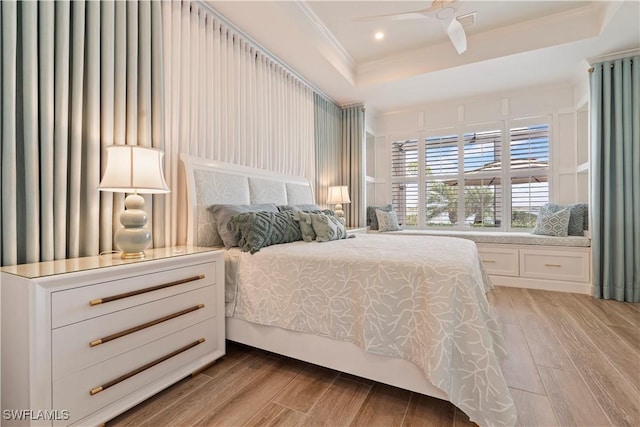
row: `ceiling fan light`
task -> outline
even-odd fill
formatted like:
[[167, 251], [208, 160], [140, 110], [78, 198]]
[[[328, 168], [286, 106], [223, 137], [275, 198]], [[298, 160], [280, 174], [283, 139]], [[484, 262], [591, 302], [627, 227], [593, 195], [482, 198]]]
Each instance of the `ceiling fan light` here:
[[455, 14], [455, 9], [452, 7], [444, 7], [436, 12], [436, 17], [440, 20], [447, 20], [452, 19], [452, 18]]

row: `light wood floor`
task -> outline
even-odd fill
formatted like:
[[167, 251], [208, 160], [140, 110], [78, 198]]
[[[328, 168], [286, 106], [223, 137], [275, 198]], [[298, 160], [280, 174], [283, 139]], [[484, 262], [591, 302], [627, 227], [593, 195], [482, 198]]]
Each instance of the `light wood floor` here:
[[[499, 287], [488, 296], [501, 321], [510, 356], [501, 366], [519, 412], [519, 426], [640, 426], [640, 305], [598, 300], [582, 295]], [[142, 425], [151, 426], [308, 426], [312, 425], [341, 426], [472, 426], [465, 414], [447, 402], [376, 383], [228, 342], [226, 356], [201, 374], [178, 383], [109, 422], [108, 426]]]

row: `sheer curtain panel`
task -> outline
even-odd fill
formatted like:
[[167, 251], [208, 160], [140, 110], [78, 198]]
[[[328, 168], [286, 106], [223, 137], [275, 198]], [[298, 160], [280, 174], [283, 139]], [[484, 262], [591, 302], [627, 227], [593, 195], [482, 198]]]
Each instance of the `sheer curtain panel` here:
[[591, 74], [591, 128], [592, 160], [591, 165], [592, 187], [592, 242], [594, 283], [598, 297], [631, 302], [640, 302], [640, 55], [596, 64]]
[[[137, 144], [163, 148], [161, 70], [160, 3], [146, 1], [136, 2], [20, 2], [2, 1], [0, 5], [2, 56], [0, 60], [2, 107], [0, 114], [2, 208], [1, 213], [1, 265], [92, 255], [112, 249], [112, 235], [119, 225], [115, 219], [123, 207], [123, 195], [99, 194], [97, 189], [104, 160], [104, 147], [113, 144]], [[153, 205], [148, 199], [149, 226], [154, 228], [154, 246], [164, 246], [163, 196], [155, 196]]]
[[165, 113], [164, 132], [166, 136], [166, 178], [171, 190], [170, 234], [168, 238], [172, 244], [185, 242], [186, 236], [186, 200], [178, 171], [179, 157], [182, 153], [203, 158], [259, 168], [281, 173], [307, 177], [313, 184], [315, 176], [314, 129], [314, 113], [313, 92], [309, 87], [249, 40], [202, 2], [162, 2], [162, 20], [164, 47], [164, 75]]
[[342, 177], [343, 181], [342, 185], [348, 185], [350, 195], [351, 203], [346, 205], [345, 214], [346, 220], [346, 224], [351, 227], [362, 227], [365, 222], [365, 204], [364, 190], [365, 174], [364, 165], [365, 121], [365, 111], [362, 105], [358, 105], [342, 109]]
[[316, 175], [316, 184], [315, 191], [317, 203], [326, 208], [331, 208], [327, 203], [328, 190], [329, 186], [342, 185], [342, 155], [341, 110], [337, 105], [318, 94], [314, 94], [314, 119], [315, 141]]

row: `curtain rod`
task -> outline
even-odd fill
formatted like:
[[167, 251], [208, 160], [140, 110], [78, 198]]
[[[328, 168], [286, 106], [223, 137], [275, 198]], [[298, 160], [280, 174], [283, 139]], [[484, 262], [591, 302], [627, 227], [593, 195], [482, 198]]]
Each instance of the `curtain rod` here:
[[334, 99], [311, 83], [294, 70], [287, 64], [239, 28], [228, 19], [206, 2], [203, 0], [199, 0], [194, 2], [202, 6], [222, 21], [229, 27], [252, 44], [271, 60], [282, 67], [288, 72], [298, 79], [309, 88], [333, 103], [340, 106]]
[[[595, 71], [595, 68], [593, 67], [591, 67], [586, 70], [590, 73], [591, 73]], [[610, 63], [610, 67], [612, 70], [615, 66], [616, 65], [612, 63], [611, 65]], [[633, 62], [631, 59], [630, 63], [633, 64]], [[602, 66], [601, 64], [600, 66]]]

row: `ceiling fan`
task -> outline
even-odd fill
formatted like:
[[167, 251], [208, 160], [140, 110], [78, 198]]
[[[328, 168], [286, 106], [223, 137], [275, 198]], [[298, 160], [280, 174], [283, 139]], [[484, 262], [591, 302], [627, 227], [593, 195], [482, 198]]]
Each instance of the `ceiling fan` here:
[[388, 21], [422, 19], [430, 19], [439, 21], [447, 33], [458, 54], [465, 52], [467, 48], [467, 41], [465, 32], [463, 26], [456, 18], [456, 11], [452, 4], [457, 0], [434, 0], [429, 8], [419, 10], [411, 12], [398, 13], [363, 17], [354, 18], [353, 21], [371, 21], [384, 20]]

